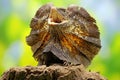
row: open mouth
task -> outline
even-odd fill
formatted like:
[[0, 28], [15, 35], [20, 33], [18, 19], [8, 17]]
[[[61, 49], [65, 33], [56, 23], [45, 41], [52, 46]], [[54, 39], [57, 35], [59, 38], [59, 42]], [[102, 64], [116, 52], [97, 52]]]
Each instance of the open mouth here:
[[58, 25], [66, 23], [68, 21], [64, 18], [63, 14], [62, 16], [61, 14], [55, 7], [51, 7], [51, 8], [48, 20], [48, 24], [51, 25]]

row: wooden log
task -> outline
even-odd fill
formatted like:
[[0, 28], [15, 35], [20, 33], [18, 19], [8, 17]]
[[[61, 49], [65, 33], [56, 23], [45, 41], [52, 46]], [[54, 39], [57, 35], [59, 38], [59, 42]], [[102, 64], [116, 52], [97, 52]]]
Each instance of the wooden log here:
[[83, 65], [71, 66], [64, 66], [56, 65], [52, 65], [48, 67], [47, 68], [44, 64], [43, 66], [34, 66], [18, 67], [14, 67], [10, 69], [9, 70], [4, 72], [1, 77], [0, 80], [107, 80], [104, 77], [99, 74], [100, 73], [87, 71], [86, 70]]

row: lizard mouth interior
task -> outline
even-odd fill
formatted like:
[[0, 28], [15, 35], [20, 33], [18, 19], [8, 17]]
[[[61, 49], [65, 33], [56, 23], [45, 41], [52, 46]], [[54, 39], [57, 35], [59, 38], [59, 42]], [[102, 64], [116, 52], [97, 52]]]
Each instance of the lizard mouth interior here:
[[48, 24], [51, 25], [57, 25], [65, 23], [66, 21], [63, 15], [61, 15], [61, 14], [55, 7], [51, 7], [51, 8], [48, 20]]
[[64, 21], [62, 21], [57, 18], [58, 19], [49, 18], [48, 21], [49, 24], [53, 24], [62, 23]]
[[51, 19], [51, 22], [57, 23], [61, 23], [62, 21], [57, 18], [58, 19]]

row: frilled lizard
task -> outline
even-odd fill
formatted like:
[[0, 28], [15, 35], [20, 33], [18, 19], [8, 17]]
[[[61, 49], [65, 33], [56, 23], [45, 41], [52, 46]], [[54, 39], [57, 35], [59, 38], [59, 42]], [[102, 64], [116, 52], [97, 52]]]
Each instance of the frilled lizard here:
[[26, 40], [28, 45], [31, 46], [33, 53], [34, 53], [33, 56], [39, 63], [38, 65], [46, 65], [48, 66], [55, 63], [60, 64], [71, 64], [75, 65], [79, 64], [83, 64], [84, 66], [88, 66], [93, 58], [97, 54], [101, 47], [99, 31], [98, 32], [98, 27], [96, 26], [96, 22], [94, 18], [91, 17], [85, 9], [74, 5], [70, 6], [66, 9], [62, 8], [57, 8], [55, 7], [51, 4], [46, 4], [39, 8], [39, 9], [36, 13], [34, 18], [32, 18], [30, 26], [31, 27], [31, 31], [29, 36], [27, 36]]

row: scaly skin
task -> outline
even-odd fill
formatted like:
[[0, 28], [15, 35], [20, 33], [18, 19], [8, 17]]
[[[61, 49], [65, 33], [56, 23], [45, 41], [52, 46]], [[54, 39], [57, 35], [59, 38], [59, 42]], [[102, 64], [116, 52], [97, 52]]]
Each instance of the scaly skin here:
[[38, 60], [40, 66], [44, 64], [48, 66], [55, 63], [62, 64], [67, 64], [67, 63], [75, 65], [80, 64], [82, 64], [87, 67], [96, 54], [97, 54], [101, 47], [100, 38], [98, 28], [96, 25], [95, 19], [94, 19], [88, 14], [86, 10], [77, 6], [70, 6], [66, 9], [62, 8], [57, 8], [55, 7], [51, 4], [45, 4], [47, 5], [43, 5], [37, 12], [34, 18], [32, 18], [30, 26], [31, 26], [31, 32], [29, 36], [27, 36], [26, 40], [28, 44], [29, 45], [30, 45], [34, 54], [33, 55], [34, 58]]

